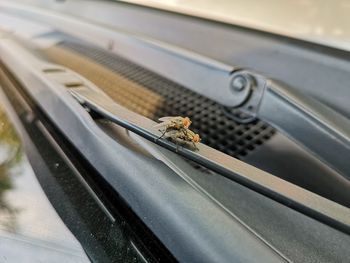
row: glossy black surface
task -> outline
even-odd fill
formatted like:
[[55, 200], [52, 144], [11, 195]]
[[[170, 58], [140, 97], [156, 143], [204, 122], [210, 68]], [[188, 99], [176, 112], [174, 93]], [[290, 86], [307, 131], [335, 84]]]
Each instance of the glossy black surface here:
[[[79, 158], [79, 153], [69, 147], [69, 143], [57, 133], [55, 129], [45, 117], [27, 98], [23, 100], [23, 93], [19, 93], [9, 81], [2, 78], [2, 82], [7, 96], [15, 107], [16, 114], [21, 118], [16, 127], [21, 129], [21, 135], [24, 140], [24, 145], [30, 161], [33, 165], [37, 178], [45, 193], [57, 212], [69, 229], [81, 244], [91, 260], [95, 262], [158, 262], [163, 261], [172, 262], [173, 258], [141, 223], [116, 194], [111, 192], [105, 184], [98, 180], [98, 176], [91, 167]], [[46, 199], [38, 184], [38, 189], [33, 189], [34, 194], [40, 190]], [[68, 243], [69, 239], [63, 236], [63, 243]], [[41, 220], [37, 220], [38, 224], [42, 225]], [[100, 185], [106, 187], [101, 191]], [[58, 262], [69, 262], [60, 259]], [[56, 237], [56, 231], [51, 235]], [[6, 135], [9, 141], [11, 136]], [[36, 179], [33, 172], [32, 178]], [[75, 247], [68, 244], [70, 248]], [[75, 239], [70, 235], [71, 239]]]
[[48, 200], [43, 191], [23, 150], [23, 146], [12, 124], [4, 110], [4, 106], [0, 106], [0, 262], [25, 262], [30, 258], [31, 262], [74, 262], [87, 262], [89, 261], [84, 251], [79, 243], [67, 228], [58, 215]]

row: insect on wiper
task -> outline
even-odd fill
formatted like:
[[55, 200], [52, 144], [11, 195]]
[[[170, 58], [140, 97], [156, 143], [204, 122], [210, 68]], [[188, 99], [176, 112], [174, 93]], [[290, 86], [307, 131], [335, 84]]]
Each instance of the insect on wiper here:
[[190, 119], [187, 117], [175, 116], [177, 117], [163, 117], [159, 119], [160, 123], [154, 126], [161, 129], [158, 130], [163, 134], [158, 138], [160, 139], [164, 137], [168, 138], [175, 142], [178, 150], [178, 144], [184, 144], [191, 143], [197, 151], [196, 143], [200, 142], [200, 136], [189, 129], [189, 127], [192, 123]]

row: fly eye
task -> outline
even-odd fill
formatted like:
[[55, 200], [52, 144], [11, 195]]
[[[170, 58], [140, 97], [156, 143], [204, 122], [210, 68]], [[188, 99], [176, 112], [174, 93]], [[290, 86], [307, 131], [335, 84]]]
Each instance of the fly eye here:
[[198, 134], [194, 135], [194, 139], [193, 137], [194, 141], [195, 142], [199, 142], [200, 140], [200, 138]]
[[191, 122], [189, 118], [187, 116], [185, 119], [184, 117], [183, 123], [184, 127], [188, 128], [190, 126]]

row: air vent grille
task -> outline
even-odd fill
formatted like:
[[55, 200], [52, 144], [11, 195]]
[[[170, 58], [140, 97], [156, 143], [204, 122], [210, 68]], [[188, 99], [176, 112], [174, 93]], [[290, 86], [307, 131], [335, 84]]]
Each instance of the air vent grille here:
[[[57, 47], [89, 59], [117, 75], [130, 81], [131, 85], [136, 85], [144, 88], [146, 92], [151, 92], [153, 96], [144, 96], [142, 103], [139, 100], [139, 105], [135, 105], [130, 101], [123, 100], [123, 96], [125, 97], [134, 91], [133, 87], [124, 89], [120, 95], [121, 89], [110, 89], [104, 91], [125, 106], [155, 120], [163, 116], [188, 116], [193, 120], [192, 129], [201, 135], [203, 143], [237, 158], [242, 158], [262, 144], [274, 134], [275, 130], [270, 126], [260, 121], [256, 121], [248, 124], [239, 124], [227, 117], [222, 111], [220, 105], [213, 101], [143, 68], [119, 56], [110, 53], [101, 49], [76, 42], [67, 42], [62, 43]], [[74, 68], [72, 62], [56, 57], [56, 61], [74, 70], [83, 75], [88, 73], [82, 70], [83, 65], [76, 62]], [[49, 52], [51, 59], [55, 60], [55, 56], [52, 56], [52, 52]], [[106, 81], [102, 79], [96, 81], [89, 79], [94, 82]], [[160, 95], [161, 100], [154, 99]], [[90, 74], [99, 74], [99, 71]], [[98, 82], [94, 84], [100, 86]], [[147, 110], [149, 107], [152, 111]]]

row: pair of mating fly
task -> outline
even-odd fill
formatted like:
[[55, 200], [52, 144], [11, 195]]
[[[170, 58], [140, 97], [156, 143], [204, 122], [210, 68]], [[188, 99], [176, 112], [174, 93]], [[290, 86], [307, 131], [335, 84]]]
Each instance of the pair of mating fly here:
[[197, 151], [196, 143], [200, 142], [200, 136], [189, 129], [189, 127], [192, 123], [190, 119], [187, 117], [176, 116], [178, 117], [163, 117], [158, 120], [162, 123], [158, 123], [155, 127], [160, 129], [159, 130], [162, 134], [159, 139], [165, 137], [170, 139], [175, 142], [178, 150], [178, 144], [186, 144], [191, 143]]

